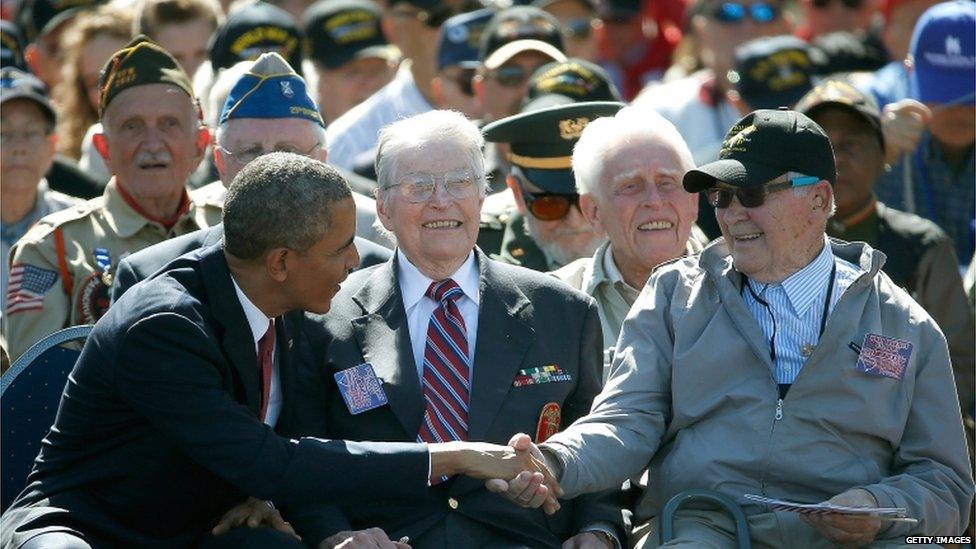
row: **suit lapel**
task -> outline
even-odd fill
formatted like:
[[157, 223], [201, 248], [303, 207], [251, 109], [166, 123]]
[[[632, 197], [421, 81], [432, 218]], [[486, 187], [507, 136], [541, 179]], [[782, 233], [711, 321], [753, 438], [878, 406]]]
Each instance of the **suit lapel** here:
[[242, 307], [234, 289], [230, 272], [223, 254], [223, 246], [214, 246], [203, 253], [201, 257], [201, 275], [209, 297], [212, 313], [219, 324], [222, 331], [217, 334], [223, 351], [241, 381], [245, 393], [246, 403], [256, 417], [260, 412], [260, 383], [254, 341]]
[[478, 326], [469, 410], [469, 440], [484, 440], [506, 396], [511, 389], [513, 381], [534, 338], [534, 331], [531, 324], [532, 304], [511, 279], [499, 271], [481, 251], [477, 250], [480, 278], [480, 302]]
[[290, 419], [292, 404], [290, 396], [294, 394], [293, 385], [295, 381], [294, 369], [295, 355], [295, 336], [300, 333], [303, 312], [295, 310], [276, 318], [276, 332], [278, 367], [279, 376], [282, 394], [282, 409], [276, 427], [284, 424]]
[[396, 256], [375, 270], [375, 271], [352, 299], [362, 308], [364, 314], [350, 321], [365, 361], [371, 362], [377, 377], [381, 380], [391, 409], [402, 425], [408, 436], [414, 437], [418, 433], [424, 410], [422, 392], [413, 355], [409, 329], [397, 275]]

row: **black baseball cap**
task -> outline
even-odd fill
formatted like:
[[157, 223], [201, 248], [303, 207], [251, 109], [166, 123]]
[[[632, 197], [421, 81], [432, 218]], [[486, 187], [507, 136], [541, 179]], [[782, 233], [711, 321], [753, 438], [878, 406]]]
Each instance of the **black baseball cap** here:
[[11, 67], [26, 71], [27, 69], [24, 58], [24, 53], [25, 45], [22, 33], [16, 25], [10, 21], [4, 20], [0, 20], [0, 68]]
[[799, 100], [795, 108], [799, 112], [812, 118], [823, 108], [832, 107], [844, 109], [862, 118], [875, 132], [883, 151], [885, 147], [884, 138], [881, 125], [881, 112], [873, 97], [862, 92], [844, 80], [835, 79], [825, 81], [821, 83]]
[[625, 105], [619, 102], [576, 102], [565, 96], [554, 94], [538, 98], [525, 105], [520, 113], [488, 124], [482, 129], [486, 141], [510, 143], [509, 161], [516, 167], [534, 184], [546, 192], [568, 194], [576, 193], [575, 183], [572, 171], [572, 151], [583, 130], [590, 121], [603, 116], [612, 116]]
[[287, 60], [294, 70], [301, 72], [302, 48], [302, 37], [291, 16], [281, 8], [265, 2], [257, 1], [245, 5], [230, 13], [224, 23], [213, 36], [209, 45], [209, 56], [215, 74], [219, 69], [228, 68], [241, 61], [256, 60], [262, 53], [274, 51]]
[[752, 109], [775, 109], [781, 106], [791, 107], [805, 94], [813, 88], [815, 65], [810, 53], [810, 47], [802, 40], [792, 36], [785, 35], [753, 39], [736, 48], [734, 67], [728, 74], [728, 80], [732, 86]]
[[824, 130], [804, 114], [791, 110], [782, 109], [778, 110], [757, 110], [740, 119], [725, 136], [718, 160], [687, 172], [683, 179], [683, 186], [687, 192], [699, 192], [715, 185], [717, 181], [738, 187], [753, 187], [761, 185], [791, 171], [826, 180], [833, 184], [836, 179], [836, 168], [832, 147]]
[[515, 6], [496, 13], [486, 26], [482, 35], [479, 58], [486, 69], [495, 69], [519, 53], [526, 51], [538, 51], [555, 60], [565, 59], [563, 43], [559, 23], [552, 15], [534, 6]]
[[543, 95], [556, 94], [566, 96], [577, 102], [608, 101], [621, 101], [621, 97], [606, 71], [597, 64], [579, 58], [570, 58], [563, 61], [558, 61], [546, 64], [536, 70], [531, 76], [526, 94], [525, 104]]
[[306, 10], [303, 19], [306, 52], [309, 58], [320, 63], [329, 69], [338, 68], [355, 59], [377, 57], [389, 60], [397, 56], [397, 50], [389, 44], [381, 29], [381, 12], [374, 2], [367, 0], [319, 0]]
[[20, 6], [15, 19], [23, 33], [26, 43], [33, 43], [39, 37], [56, 28], [84, 9], [103, 3], [103, 0], [24, 0]]
[[12, 67], [0, 68], [0, 105], [14, 99], [28, 99], [39, 105], [50, 123], [54, 124], [56, 120], [55, 112], [47, 97], [44, 85], [39, 79], [31, 74]]

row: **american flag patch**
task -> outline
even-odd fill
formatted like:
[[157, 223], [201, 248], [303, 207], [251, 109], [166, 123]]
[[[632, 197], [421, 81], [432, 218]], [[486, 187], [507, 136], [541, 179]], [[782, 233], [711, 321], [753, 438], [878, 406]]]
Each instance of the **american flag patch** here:
[[43, 308], [44, 295], [57, 281], [58, 275], [56, 271], [43, 269], [32, 265], [15, 264], [11, 267], [8, 285], [7, 304], [6, 311], [7, 315], [30, 310], [39, 310]]

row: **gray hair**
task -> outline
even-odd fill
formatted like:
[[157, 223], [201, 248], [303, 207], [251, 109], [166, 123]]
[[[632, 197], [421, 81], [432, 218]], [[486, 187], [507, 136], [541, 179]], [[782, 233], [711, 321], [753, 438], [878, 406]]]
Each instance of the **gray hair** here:
[[572, 163], [577, 192], [581, 194], [592, 194], [600, 185], [603, 177], [604, 161], [607, 155], [621, 144], [635, 139], [647, 137], [659, 142], [660, 146], [670, 148], [678, 156], [681, 172], [686, 172], [695, 166], [689, 147], [674, 125], [656, 112], [646, 108], [630, 106], [622, 109], [613, 117], [603, 117], [590, 122], [584, 129], [573, 151]]
[[482, 193], [486, 192], [487, 184], [482, 149], [485, 141], [476, 125], [459, 112], [448, 110], [434, 110], [395, 122], [383, 128], [379, 133], [375, 163], [378, 188], [385, 189], [395, 185], [400, 175], [398, 161], [402, 151], [422, 148], [432, 142], [446, 142], [456, 144], [466, 152], [469, 165], [478, 181]]
[[[227, 135], [227, 126], [234, 119], [230, 119], [220, 124], [217, 128], [215, 134], [214, 141], [217, 146], [223, 148], [226, 143]], [[315, 127], [314, 128], [316, 141], [321, 149], [326, 149], [326, 131], [322, 126], [310, 120], [302, 120]]]
[[331, 226], [331, 204], [352, 198], [351, 191], [346, 181], [336, 169], [316, 160], [292, 153], [278, 152], [262, 156], [248, 164], [238, 173], [227, 191], [223, 211], [224, 240], [226, 252], [241, 259], [254, 260], [276, 247], [285, 247], [303, 254], [323, 237]]

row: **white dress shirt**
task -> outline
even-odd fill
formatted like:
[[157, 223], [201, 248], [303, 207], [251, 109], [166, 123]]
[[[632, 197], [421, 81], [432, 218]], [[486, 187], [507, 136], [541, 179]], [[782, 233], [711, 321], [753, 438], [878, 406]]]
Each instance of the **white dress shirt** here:
[[[267, 331], [272, 322], [244, 293], [232, 276], [234, 288], [245, 314], [252, 335], [256, 357], [258, 353], [258, 343]], [[276, 425], [282, 405], [282, 397], [278, 356], [277, 358], [277, 337], [272, 351], [273, 361], [273, 366], [269, 396], [269, 402], [264, 423], [272, 427]]]
[[[438, 303], [425, 295], [431, 283], [436, 282], [422, 273], [398, 250], [397, 256], [399, 283], [405, 309], [418, 378], [423, 380], [423, 368], [428, 328], [430, 318]], [[465, 262], [450, 278], [458, 284], [464, 295], [455, 301], [464, 321], [467, 334], [469, 364], [473, 364], [475, 349], [480, 299], [479, 290], [479, 272], [473, 250]]]

